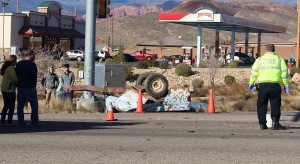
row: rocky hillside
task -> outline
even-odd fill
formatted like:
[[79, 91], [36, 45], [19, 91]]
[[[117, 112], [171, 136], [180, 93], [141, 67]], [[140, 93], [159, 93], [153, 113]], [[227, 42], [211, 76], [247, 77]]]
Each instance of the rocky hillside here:
[[[121, 44], [130, 47], [134, 46], [136, 44], [159, 39], [167, 36], [171, 36], [175, 37], [182, 36], [182, 40], [189, 42], [193, 41], [196, 42], [197, 28], [175, 24], [159, 23], [158, 16], [158, 12], [153, 12], [138, 16], [132, 16], [132, 15], [119, 18], [114, 18], [112, 21], [106, 20], [97, 24], [97, 38], [108, 38], [113, 32], [113, 38], [114, 44], [120, 45]], [[168, 12], [177, 13], [191, 13], [200, 7], [209, 7], [214, 9], [220, 13], [248, 19], [251, 19], [263, 22], [287, 27], [287, 32], [284, 34], [269, 34], [285, 39], [295, 38], [296, 34], [297, 11], [293, 5], [282, 4], [264, 1], [246, 0], [230, 1], [230, 3], [226, 1], [202, 0], [185, 0], [184, 2]], [[204, 29], [203, 34], [203, 38], [213, 38], [215, 34], [214, 30]], [[230, 36], [230, 32], [221, 32], [220, 35], [222, 41], [228, 40]], [[132, 8], [130, 12], [127, 12], [133, 14], [135, 13], [143, 13], [135, 8]], [[237, 34], [236, 36], [237, 40], [244, 40], [244, 34]], [[144, 12], [159, 10], [152, 8], [145, 8]], [[210, 39], [204, 39], [208, 42], [205, 44], [214, 44]], [[119, 9], [119, 16], [127, 14]]]

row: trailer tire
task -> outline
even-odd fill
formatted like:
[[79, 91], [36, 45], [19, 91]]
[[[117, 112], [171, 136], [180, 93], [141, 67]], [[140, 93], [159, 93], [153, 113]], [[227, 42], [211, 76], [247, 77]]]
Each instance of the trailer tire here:
[[165, 76], [164, 76], [160, 74], [155, 73], [146, 78], [145, 85], [145, 89], [148, 94], [149, 95], [156, 99], [162, 98], [166, 96], [168, 93], [168, 81]]
[[153, 74], [156, 74], [152, 72], [147, 72], [145, 73], [141, 73], [143, 74], [139, 75], [136, 81], [136, 84], [139, 85], [144, 85], [147, 77]]

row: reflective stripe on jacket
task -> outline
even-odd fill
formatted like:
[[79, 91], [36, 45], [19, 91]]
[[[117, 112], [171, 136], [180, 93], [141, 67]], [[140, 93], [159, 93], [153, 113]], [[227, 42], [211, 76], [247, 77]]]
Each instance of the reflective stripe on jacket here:
[[254, 84], [254, 82], [263, 83], [279, 83], [283, 82], [285, 86], [289, 85], [288, 73], [288, 69], [284, 59], [278, 56], [274, 53], [272, 52], [268, 52], [256, 60], [252, 67], [250, 80], [249, 82], [250, 84]]

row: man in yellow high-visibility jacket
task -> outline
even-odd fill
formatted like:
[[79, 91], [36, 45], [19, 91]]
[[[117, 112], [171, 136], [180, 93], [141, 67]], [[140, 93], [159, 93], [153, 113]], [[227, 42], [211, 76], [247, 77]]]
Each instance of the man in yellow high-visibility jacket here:
[[266, 53], [262, 56], [256, 59], [256, 60], [252, 67], [251, 75], [248, 88], [251, 93], [254, 89], [254, 82], [258, 83], [259, 89], [258, 89], [257, 112], [261, 131], [269, 128], [266, 125], [266, 118], [268, 101], [270, 100], [271, 109], [272, 125], [272, 130], [282, 130], [286, 128], [279, 123], [281, 113], [280, 109], [281, 105], [281, 88], [280, 83], [283, 81], [285, 94], [289, 92], [289, 86], [288, 69], [284, 59], [280, 57], [275, 54], [275, 46], [272, 44], [268, 44], [266, 47]]

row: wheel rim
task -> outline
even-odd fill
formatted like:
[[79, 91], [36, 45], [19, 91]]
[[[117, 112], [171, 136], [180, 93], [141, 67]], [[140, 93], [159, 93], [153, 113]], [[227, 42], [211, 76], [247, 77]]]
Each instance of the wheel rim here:
[[153, 90], [153, 91], [158, 92], [162, 90], [164, 86], [163, 82], [160, 80], [156, 80], [152, 82], [154, 83], [151, 84], [151, 86]]

